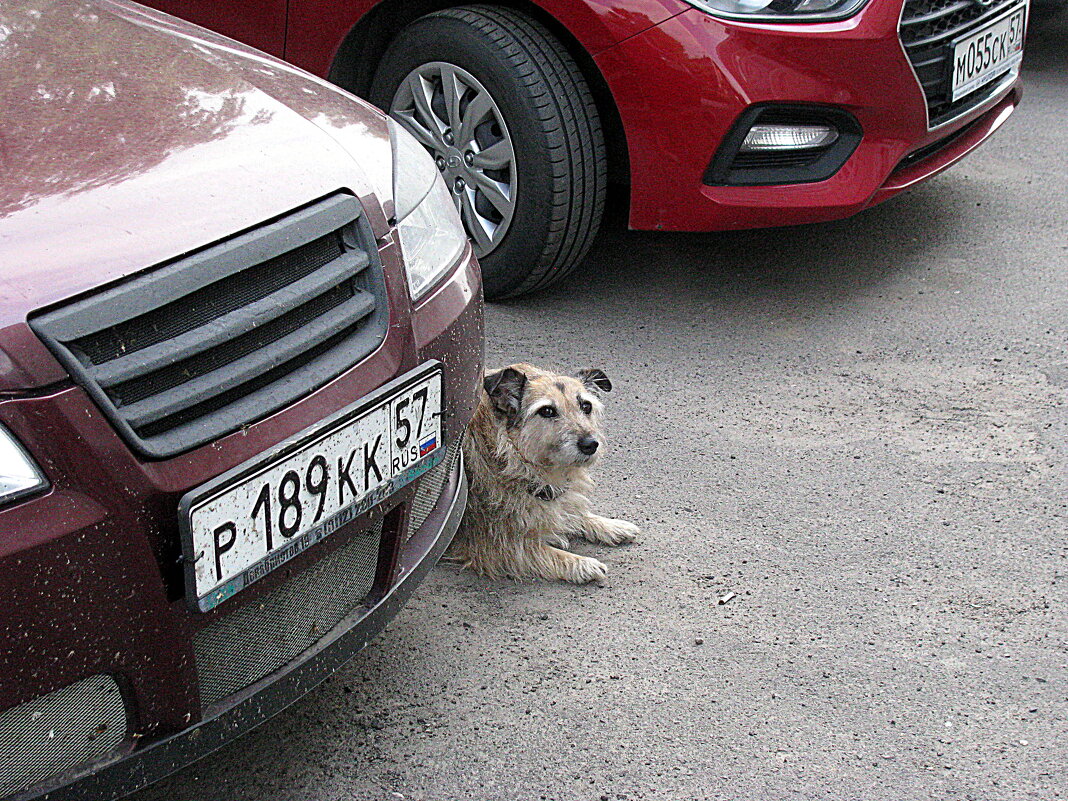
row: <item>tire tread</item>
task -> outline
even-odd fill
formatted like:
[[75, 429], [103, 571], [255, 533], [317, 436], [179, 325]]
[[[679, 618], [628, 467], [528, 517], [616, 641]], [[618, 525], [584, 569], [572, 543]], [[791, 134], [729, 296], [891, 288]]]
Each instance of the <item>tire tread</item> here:
[[526, 91], [537, 113], [542, 132], [549, 143], [546, 156], [552, 172], [552, 207], [546, 241], [539, 258], [523, 278], [495, 295], [501, 298], [512, 297], [547, 287], [567, 276], [577, 267], [592, 244], [603, 216], [607, 179], [607, 157], [601, 125], [593, 95], [575, 60], [555, 37], [536, 20], [511, 8], [486, 5], [466, 5], [440, 10], [423, 17], [445, 17], [461, 21], [480, 33], [505, 61], [522, 89]]

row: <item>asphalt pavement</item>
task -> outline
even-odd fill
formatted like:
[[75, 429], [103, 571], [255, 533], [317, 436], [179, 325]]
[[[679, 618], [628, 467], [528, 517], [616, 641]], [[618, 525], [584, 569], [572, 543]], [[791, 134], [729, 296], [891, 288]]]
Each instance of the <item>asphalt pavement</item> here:
[[617, 386], [608, 399], [611, 447], [601, 471], [600, 512], [633, 520], [644, 529], [639, 543], [618, 549], [577, 545], [611, 570], [605, 587], [493, 582], [441, 565], [382, 636], [323, 687], [247, 737], [134, 798], [306, 801], [419, 799], [752, 800], [1058, 799], [1068, 795], [1068, 90], [1068, 12], [1033, 25], [1025, 67], [1025, 102], [997, 136], [947, 174], [852, 219], [808, 227], [713, 235], [634, 233], [609, 224], [582, 272], [549, 293], [486, 309], [490, 365], [522, 360], [566, 370], [600, 366]]

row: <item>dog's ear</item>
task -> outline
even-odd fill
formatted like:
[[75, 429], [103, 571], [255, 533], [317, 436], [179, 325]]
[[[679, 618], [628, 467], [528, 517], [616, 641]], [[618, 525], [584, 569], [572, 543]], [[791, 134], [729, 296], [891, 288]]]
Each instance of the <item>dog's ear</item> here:
[[605, 392], [610, 392], [612, 389], [612, 383], [604, 372], [598, 368], [580, 370], [577, 376], [586, 387]]
[[496, 411], [512, 422], [519, 412], [527, 381], [525, 374], [510, 367], [485, 377], [483, 385]]

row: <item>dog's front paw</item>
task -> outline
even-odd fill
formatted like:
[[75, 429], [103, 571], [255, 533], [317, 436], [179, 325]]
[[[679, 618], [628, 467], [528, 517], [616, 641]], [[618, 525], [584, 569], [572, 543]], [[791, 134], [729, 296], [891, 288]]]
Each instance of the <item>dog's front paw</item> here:
[[628, 521], [621, 519], [604, 518], [599, 516], [591, 518], [587, 528], [583, 532], [585, 537], [593, 542], [609, 545], [617, 545], [632, 542], [640, 532], [639, 527]]
[[632, 542], [637, 537], [640, 532], [640, 528], [636, 525], [626, 520], [620, 519], [609, 519], [608, 535], [612, 538], [609, 544], [620, 544]]
[[562, 578], [567, 581], [577, 584], [583, 584], [603, 581], [607, 575], [607, 567], [599, 561], [591, 557], [573, 555], [574, 559], [570, 561]]

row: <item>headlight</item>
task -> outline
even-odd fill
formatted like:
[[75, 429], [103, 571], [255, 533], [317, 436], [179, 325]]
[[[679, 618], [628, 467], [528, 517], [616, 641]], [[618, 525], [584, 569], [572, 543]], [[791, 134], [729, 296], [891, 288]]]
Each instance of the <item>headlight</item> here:
[[457, 262], [467, 242], [466, 235], [453, 199], [429, 153], [403, 128], [390, 119], [389, 124], [393, 145], [394, 173], [394, 199], [397, 222], [396, 226], [406, 267], [408, 284], [414, 302]]
[[692, 5], [716, 16], [747, 21], [802, 22], [818, 22], [846, 18], [856, 13], [868, 0], [688, 0]]
[[0, 425], [0, 505], [46, 488], [49, 484], [35, 463], [18, 442], [4, 427]]

